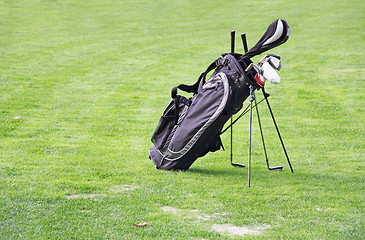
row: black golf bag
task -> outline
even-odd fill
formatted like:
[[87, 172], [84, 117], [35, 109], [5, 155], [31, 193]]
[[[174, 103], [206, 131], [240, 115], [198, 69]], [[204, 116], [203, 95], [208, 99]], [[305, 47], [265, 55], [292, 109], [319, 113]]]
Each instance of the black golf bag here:
[[[257, 72], [255, 69], [245, 70], [252, 62], [250, 58], [262, 52], [277, 46], [285, 42], [289, 36], [289, 27], [285, 21], [279, 19], [271, 24], [264, 35], [254, 47], [245, 54], [224, 54], [213, 62], [200, 76], [195, 84], [191, 85], [180, 85], [172, 89], [172, 99], [168, 105], [160, 119], [157, 127], [154, 132], [151, 140], [154, 145], [149, 151], [149, 157], [154, 163], [158, 169], [173, 170], [187, 170], [193, 163], [196, 159], [205, 155], [209, 152], [213, 152], [219, 150], [222, 145], [220, 134], [225, 123], [236, 113], [242, 108], [243, 103], [250, 95], [250, 88], [256, 90], [262, 87], [255, 79]], [[177, 94], [178, 90], [193, 93], [193, 97], [189, 98]], [[213, 70], [215, 70], [208, 80], [206, 80], [206, 75]]]

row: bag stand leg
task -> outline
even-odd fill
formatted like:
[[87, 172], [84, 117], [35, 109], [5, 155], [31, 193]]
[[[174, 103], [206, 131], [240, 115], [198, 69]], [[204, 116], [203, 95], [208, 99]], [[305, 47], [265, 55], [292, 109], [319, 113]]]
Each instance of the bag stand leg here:
[[[251, 158], [252, 136], [252, 108], [256, 106], [256, 111], [258, 119], [260, 130], [262, 142], [264, 150], [267, 166], [269, 170], [282, 170], [283, 168], [282, 166], [270, 167], [267, 155], [266, 146], [264, 141], [264, 137], [258, 108], [257, 109], [258, 104], [265, 100], [267, 104], [274, 124], [283, 149], [285, 154], [292, 173], [293, 173], [293, 169], [291, 164], [284, 144], [275, 119], [270, 105], [268, 99], [269, 94], [265, 92], [264, 88], [262, 88], [264, 99], [257, 103], [254, 92], [254, 87], [250, 84], [250, 105], [246, 108], [250, 107], [250, 112], [249, 135], [249, 154], [248, 159], [249, 157], [248, 170], [248, 187], [250, 187], [251, 169]], [[231, 120], [231, 125], [226, 128], [222, 133], [224, 133], [230, 126], [231, 130], [231, 165], [238, 167], [245, 167], [245, 165], [236, 163], [233, 162], [233, 135], [232, 126], [241, 116], [234, 121]], [[245, 110], [243, 115], [249, 111]], [[253, 101], [256, 103], [253, 105]]]
[[252, 85], [250, 85], [250, 112], [249, 135], [249, 150], [248, 167], [248, 187], [250, 187], [251, 171], [251, 152], [252, 128], [252, 108], [254, 97], [254, 93], [253, 95], [254, 90]]

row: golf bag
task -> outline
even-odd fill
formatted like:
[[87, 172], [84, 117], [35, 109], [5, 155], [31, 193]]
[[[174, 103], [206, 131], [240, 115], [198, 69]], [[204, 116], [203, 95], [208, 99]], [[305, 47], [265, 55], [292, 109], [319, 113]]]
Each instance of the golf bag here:
[[[200, 76], [194, 85], [186, 85], [182, 84], [173, 88], [171, 93], [172, 99], [168, 105], [160, 119], [151, 139], [154, 145], [149, 151], [149, 157], [154, 163], [158, 169], [171, 170], [186, 170], [193, 164], [196, 159], [205, 155], [209, 152], [220, 150], [222, 143], [220, 136], [224, 124], [236, 113], [242, 108], [244, 102], [250, 95], [250, 87], [254, 90], [260, 89], [263, 85], [258, 76], [258, 72], [257, 68], [250, 68], [252, 65], [251, 57], [255, 55], [284, 43], [289, 38], [289, 27], [285, 21], [279, 19], [271, 24], [263, 36], [256, 45], [245, 54], [224, 54], [213, 62], [209, 66]], [[178, 94], [178, 90], [194, 94], [192, 98], [187, 98]], [[208, 80], [206, 80], [206, 75], [213, 70], [215, 70]]]
[[[180, 85], [172, 89], [172, 99], [162, 116], [152, 137], [152, 141], [154, 145], [149, 152], [149, 156], [158, 169], [172, 170], [176, 169], [187, 170], [198, 157], [202, 157], [210, 151], [214, 152], [220, 149], [221, 145], [220, 133], [224, 125], [230, 117], [241, 109], [243, 103], [250, 93], [248, 85], [251, 84], [260, 88], [258, 84], [251, 80], [253, 76], [249, 77], [242, 68], [242, 64], [245, 69], [248, 65], [244, 62], [239, 62], [234, 55], [226, 54], [223, 57], [219, 58], [210, 65], [205, 72], [203, 72], [196, 83], [190, 86], [186, 85]], [[193, 97], [189, 99], [177, 94], [177, 89], [187, 92], [194, 93]], [[207, 73], [214, 69], [216, 70], [206, 82]]]

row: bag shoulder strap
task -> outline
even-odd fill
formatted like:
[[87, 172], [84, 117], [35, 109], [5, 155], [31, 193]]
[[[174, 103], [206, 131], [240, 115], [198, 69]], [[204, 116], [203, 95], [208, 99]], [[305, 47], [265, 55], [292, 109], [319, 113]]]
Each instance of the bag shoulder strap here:
[[191, 93], [197, 93], [199, 85], [201, 81], [205, 82], [206, 75], [212, 70], [216, 68], [217, 66], [216, 59], [216, 61], [212, 62], [208, 67], [200, 76], [196, 82], [192, 85], [181, 84], [177, 86], [172, 89], [171, 94], [172, 98], [175, 98], [177, 94], [177, 90], [179, 89], [186, 92]]
[[222, 57], [220, 57], [210, 64], [206, 70], [200, 75], [198, 79], [193, 85], [189, 85], [181, 84], [173, 88], [171, 92], [171, 96], [174, 101], [175, 107], [175, 125], [178, 123], [179, 113], [178, 109], [180, 100], [180, 95], [177, 94], [177, 90], [179, 89], [186, 92], [196, 94], [198, 91], [199, 86], [201, 82], [205, 83], [206, 75], [211, 71], [221, 65], [222, 65]]
[[212, 62], [204, 72], [200, 75], [198, 79], [193, 85], [189, 85], [181, 84], [173, 88], [171, 92], [171, 96], [174, 101], [175, 105], [175, 124], [177, 124], [179, 115], [178, 109], [179, 105], [180, 95], [177, 94], [177, 90], [179, 89], [186, 92], [196, 94], [198, 91], [201, 82], [203, 85], [206, 81], [206, 77], [209, 72], [217, 68], [222, 66], [226, 66], [229, 62], [229, 61], [226, 57], [225, 58], [226, 54], [222, 54], [222, 57], [217, 58], [214, 62]]

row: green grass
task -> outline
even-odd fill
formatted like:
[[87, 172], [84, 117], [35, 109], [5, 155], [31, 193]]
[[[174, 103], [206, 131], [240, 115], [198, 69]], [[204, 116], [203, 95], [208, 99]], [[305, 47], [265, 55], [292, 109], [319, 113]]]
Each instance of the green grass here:
[[[70, 1], [34, 0], [30, 1], [0, 1], [0, 235], [2, 239], [220, 239], [224, 238], [267, 239], [360, 239], [365, 238], [364, 193], [364, 90], [365, 4], [361, 1], [226, 1]], [[229, 152], [218, 151], [197, 160], [188, 172], [168, 172], [156, 170], [148, 157], [148, 150], [152, 145], [150, 138], [169, 99], [171, 88], [181, 83], [193, 83], [210, 62], [230, 49], [230, 29], [247, 33], [249, 46], [253, 46], [271, 22], [278, 18], [285, 18], [292, 29], [289, 42], [269, 52], [280, 54], [283, 60], [280, 85], [267, 85], [274, 111], [295, 172], [290, 173], [268, 113], [262, 104], [260, 108], [271, 165], [284, 165], [283, 172], [269, 172], [266, 168], [256, 121], [254, 126], [251, 188], [247, 188], [247, 170], [229, 166]], [[247, 163], [248, 119], [244, 117], [235, 127], [235, 161]], [[232, 236], [214, 231], [213, 224], [228, 224], [236, 226], [269, 226], [258, 235]], [[147, 227], [135, 228], [131, 224], [149, 222]], [[229, 134], [222, 138], [229, 149]], [[167, 206], [176, 211], [162, 211]]]

